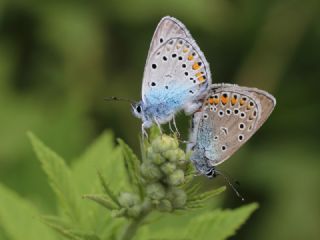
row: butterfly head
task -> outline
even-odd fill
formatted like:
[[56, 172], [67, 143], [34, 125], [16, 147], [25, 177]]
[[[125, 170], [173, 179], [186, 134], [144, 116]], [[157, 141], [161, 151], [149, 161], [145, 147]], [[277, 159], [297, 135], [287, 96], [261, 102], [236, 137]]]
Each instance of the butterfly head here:
[[131, 104], [132, 109], [132, 113], [138, 118], [142, 119], [144, 115], [142, 103], [141, 101], [137, 102]]
[[215, 169], [213, 167], [209, 169], [208, 168], [208, 172], [207, 170], [205, 174], [208, 178], [213, 178], [217, 176]]

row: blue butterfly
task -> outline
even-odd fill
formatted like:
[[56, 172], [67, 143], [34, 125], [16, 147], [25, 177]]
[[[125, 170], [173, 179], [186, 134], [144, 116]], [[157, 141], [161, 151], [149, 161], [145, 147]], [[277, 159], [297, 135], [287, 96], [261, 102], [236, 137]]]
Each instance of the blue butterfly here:
[[200, 49], [184, 25], [178, 20], [172, 17], [167, 17], [162, 18], [156, 29], [152, 39], [145, 66], [142, 87], [142, 100], [132, 104], [132, 111], [134, 115], [142, 120], [142, 131], [145, 136], [147, 134], [145, 129], [151, 127], [153, 123], [157, 124], [161, 130], [160, 125], [167, 123], [172, 120], [176, 128], [175, 117], [176, 113], [183, 110], [186, 114], [193, 114], [202, 104], [202, 98], [207, 94], [208, 88], [211, 84], [211, 75], [208, 63]]
[[276, 99], [270, 94], [265, 91], [254, 88], [245, 87], [229, 84], [213, 84], [210, 88], [201, 108], [193, 115], [190, 138], [190, 142], [187, 149], [193, 151], [190, 159], [199, 173], [208, 176], [209, 178], [214, 177], [217, 173], [215, 167], [225, 161], [243, 145], [258, 130], [271, 114], [276, 104]]

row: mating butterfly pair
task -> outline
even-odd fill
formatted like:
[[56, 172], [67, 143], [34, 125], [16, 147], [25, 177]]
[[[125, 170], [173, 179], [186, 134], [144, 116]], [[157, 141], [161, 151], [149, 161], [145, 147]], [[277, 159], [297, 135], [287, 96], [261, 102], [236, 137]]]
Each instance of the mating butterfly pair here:
[[192, 151], [191, 159], [199, 173], [212, 177], [217, 173], [214, 167], [227, 159], [247, 141], [260, 127], [270, 115], [276, 103], [275, 98], [266, 92], [258, 89], [228, 84], [212, 84], [209, 65], [200, 49], [185, 26], [179, 21], [172, 17], [164, 17], [158, 25], [152, 39], [145, 67], [142, 86], [142, 101], [132, 104], [133, 114], [142, 120], [142, 133], [146, 134], [145, 129], [150, 127], [154, 123], [159, 125], [173, 121], [175, 128], [175, 114], [182, 110], [187, 114], [193, 114], [190, 138], [188, 149]]

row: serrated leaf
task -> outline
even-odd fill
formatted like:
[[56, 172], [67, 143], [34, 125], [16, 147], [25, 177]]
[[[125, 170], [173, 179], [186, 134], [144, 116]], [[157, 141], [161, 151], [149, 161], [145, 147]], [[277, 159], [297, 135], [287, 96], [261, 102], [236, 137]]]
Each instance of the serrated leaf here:
[[191, 197], [189, 197], [187, 201], [190, 202], [203, 202], [210, 198], [215, 196], [225, 191], [226, 189], [226, 187], [224, 186], [217, 189], [215, 189], [194, 195]]
[[129, 179], [129, 182], [132, 183], [132, 187], [135, 187], [139, 192], [140, 196], [142, 196], [143, 192], [142, 187], [140, 181], [140, 161], [129, 146], [122, 140], [121, 139], [117, 139], [118, 142], [122, 150], [123, 156], [125, 161], [125, 165], [127, 170], [127, 174]]
[[191, 198], [197, 195], [200, 189], [200, 185], [199, 183], [195, 183], [192, 185], [188, 184], [188, 185], [185, 189], [186, 192], [188, 196], [188, 198]]
[[193, 239], [205, 239], [209, 236], [214, 236], [214, 240], [222, 240], [227, 238], [235, 234], [236, 230], [238, 230], [243, 223], [247, 220], [254, 210], [257, 210], [258, 204], [254, 203], [239, 208], [234, 210], [216, 210], [212, 212], [207, 212], [196, 218], [186, 227], [187, 231], [184, 236]]
[[75, 230], [71, 229], [69, 232], [74, 236], [75, 236], [81, 239], [82, 240], [100, 240], [100, 239], [96, 234], [92, 233], [85, 232], [83, 231]]
[[50, 184], [53, 190], [56, 194], [59, 201], [64, 211], [71, 221], [76, 222], [81, 221], [79, 211], [79, 202], [81, 199], [80, 195], [76, 191], [76, 186], [72, 180], [70, 170], [63, 159], [57, 154], [45, 145], [32, 133], [27, 133], [30, 139], [37, 156], [43, 168], [49, 179]]
[[[84, 154], [72, 162], [74, 163], [71, 168], [73, 178], [77, 184], [78, 192], [82, 193], [80, 195], [97, 193], [101, 192], [101, 178], [99, 178], [99, 172], [104, 181], [109, 186], [114, 186], [117, 191], [124, 191], [130, 187], [126, 177], [127, 175], [124, 164], [122, 161], [122, 153], [120, 147], [114, 146], [114, 142], [113, 135], [108, 131], [106, 131], [93, 142], [87, 149]], [[105, 232], [108, 227], [114, 221], [109, 214], [104, 211], [101, 211], [101, 206], [85, 200], [81, 202], [83, 219], [85, 219], [83, 226], [90, 230], [96, 232]], [[112, 192], [114, 198], [116, 198], [115, 194]]]
[[[248, 218], [250, 214], [259, 206], [255, 203], [232, 210], [219, 210], [221, 209], [210, 211], [206, 210], [201, 212], [197, 211], [192, 213], [190, 221], [185, 217], [182, 220], [180, 216], [168, 216], [162, 224], [167, 223], [160, 229], [155, 229], [149, 234], [153, 234], [145, 239], [151, 238], [156, 239], [206, 239], [223, 240], [235, 234], [235, 233]], [[183, 212], [184, 216], [188, 213], [185, 211], [181, 211]]]
[[113, 210], [118, 209], [117, 205], [114, 204], [114, 203], [104, 196], [100, 195], [96, 195], [93, 194], [89, 195], [84, 195], [83, 198], [92, 200], [93, 201], [110, 210]]
[[70, 228], [71, 228], [69, 223], [67, 223], [58, 217], [54, 216], [42, 216], [41, 219], [41, 221], [54, 230], [63, 236], [68, 239], [75, 240], [81, 240], [81, 239], [71, 233], [70, 232]]
[[106, 182], [106, 181], [100, 172], [98, 172], [99, 179], [104, 191], [115, 204], [120, 207], [120, 204], [116, 196], [112, 190], [111, 190], [109, 186]]
[[[124, 167], [119, 160], [121, 157], [120, 153], [120, 149], [118, 149], [114, 146], [114, 142], [113, 135], [108, 131], [101, 134], [86, 150], [80, 157], [74, 160], [71, 167], [72, 175], [77, 183], [79, 191], [81, 195], [96, 192], [99, 190], [99, 177], [97, 172], [101, 172], [102, 175], [108, 177], [108, 182], [115, 183], [119, 183], [120, 178], [126, 173]], [[116, 173], [115, 175], [114, 170]]]
[[42, 239], [51, 240], [58, 239], [55, 233], [49, 229], [39, 221], [36, 217], [40, 214], [35, 207], [30, 203], [26, 200], [17, 195], [16, 193], [10, 190], [1, 184], [0, 185], [0, 222], [2, 234], [1, 237], [3, 236], [7, 238], [0, 238], [3, 239], [17, 240], [26, 239], [38, 239], [40, 235]]
[[83, 231], [74, 229], [71, 225], [58, 217], [52, 216], [42, 216], [41, 219], [45, 224], [53, 229], [65, 237], [72, 240], [98, 240], [100, 239], [96, 234]]

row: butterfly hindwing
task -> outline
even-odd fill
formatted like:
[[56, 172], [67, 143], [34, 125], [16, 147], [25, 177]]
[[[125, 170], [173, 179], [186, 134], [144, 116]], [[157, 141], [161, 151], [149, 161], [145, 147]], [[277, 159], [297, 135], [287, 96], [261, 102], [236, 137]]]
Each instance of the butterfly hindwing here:
[[245, 143], [261, 126], [270, 115], [275, 105], [275, 100], [271, 95], [264, 91], [253, 88], [241, 87], [236, 85], [226, 84], [214, 84], [209, 91], [201, 110], [202, 115], [199, 124], [197, 134], [197, 139], [205, 150], [205, 156], [208, 160], [209, 165], [215, 166], [221, 163], [227, 159]]

